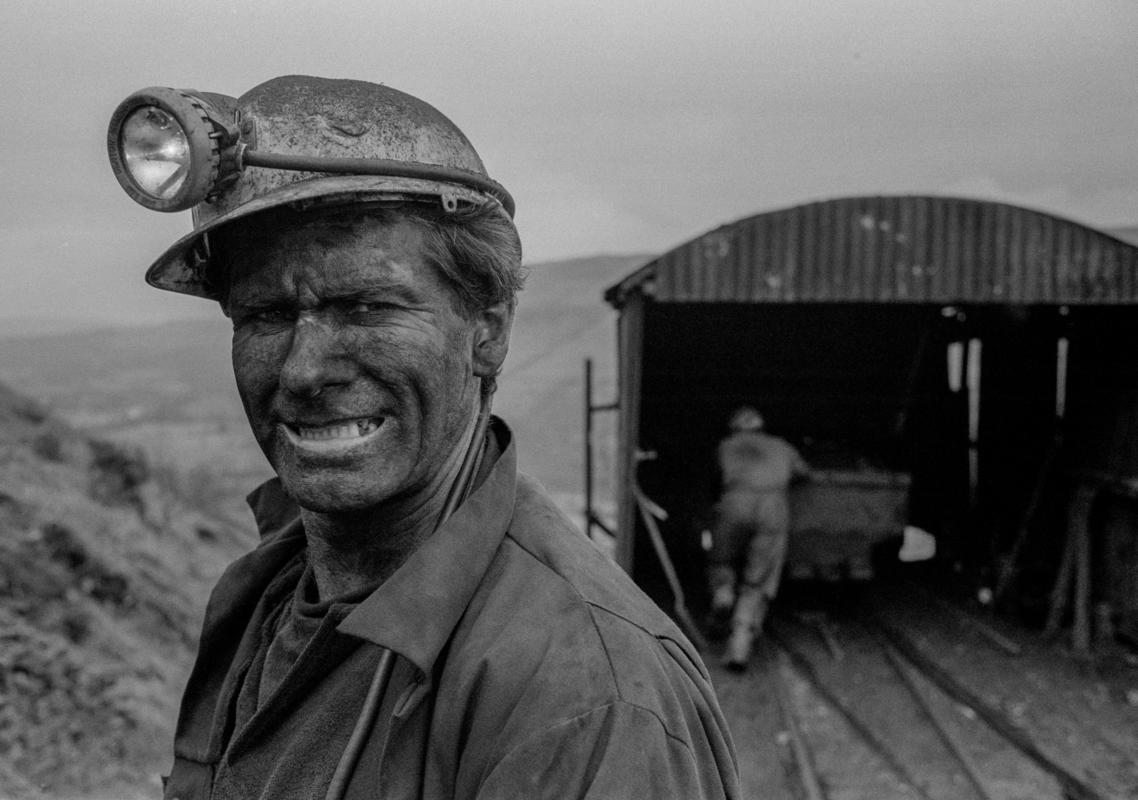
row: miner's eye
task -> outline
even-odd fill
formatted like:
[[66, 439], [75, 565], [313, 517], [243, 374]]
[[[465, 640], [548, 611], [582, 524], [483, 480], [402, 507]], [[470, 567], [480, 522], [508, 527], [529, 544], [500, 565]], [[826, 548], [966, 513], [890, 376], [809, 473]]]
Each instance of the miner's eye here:
[[346, 305], [346, 310], [348, 315], [354, 317], [373, 317], [377, 315], [391, 311], [394, 307], [391, 303], [378, 301], [354, 301]]
[[279, 324], [291, 321], [295, 315], [284, 309], [262, 309], [254, 312], [253, 317], [256, 321], [268, 324]]
[[234, 313], [234, 322], [235, 326], [248, 325], [278, 326], [290, 323], [295, 319], [295, 313], [285, 308], [264, 307], [254, 308], [236, 309]]

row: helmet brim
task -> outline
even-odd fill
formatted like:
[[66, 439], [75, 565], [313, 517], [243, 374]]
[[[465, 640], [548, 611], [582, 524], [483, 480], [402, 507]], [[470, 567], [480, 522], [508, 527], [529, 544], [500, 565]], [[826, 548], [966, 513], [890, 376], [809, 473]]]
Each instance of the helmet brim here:
[[[220, 299], [207, 286], [205, 278], [209, 255], [203, 244], [203, 237], [207, 234], [264, 211], [284, 206], [293, 206], [299, 209], [381, 201], [423, 202], [447, 197], [477, 206], [490, 201], [502, 206], [497, 198], [458, 184], [413, 178], [367, 175], [340, 175], [313, 178], [289, 184], [248, 201], [231, 211], [208, 221], [174, 243], [148, 268], [145, 277], [147, 283], [155, 288], [208, 299]], [[504, 207], [501, 213], [510, 218]]]

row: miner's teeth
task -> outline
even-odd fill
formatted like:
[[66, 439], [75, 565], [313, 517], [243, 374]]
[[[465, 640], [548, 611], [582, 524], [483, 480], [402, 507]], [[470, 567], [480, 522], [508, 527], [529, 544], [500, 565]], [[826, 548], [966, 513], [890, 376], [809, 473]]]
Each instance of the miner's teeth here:
[[317, 428], [303, 427], [297, 428], [297, 432], [301, 439], [312, 441], [319, 441], [358, 438], [372, 432], [379, 427], [379, 422], [374, 419], [362, 419], [345, 423]]

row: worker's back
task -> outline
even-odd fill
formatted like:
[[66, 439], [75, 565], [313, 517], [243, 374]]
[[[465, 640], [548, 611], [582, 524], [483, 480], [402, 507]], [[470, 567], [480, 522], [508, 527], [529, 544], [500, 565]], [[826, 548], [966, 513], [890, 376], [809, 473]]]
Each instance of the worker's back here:
[[718, 454], [724, 490], [774, 491], [785, 490], [794, 477], [805, 472], [806, 466], [796, 449], [781, 438], [758, 431], [736, 431], [720, 443]]

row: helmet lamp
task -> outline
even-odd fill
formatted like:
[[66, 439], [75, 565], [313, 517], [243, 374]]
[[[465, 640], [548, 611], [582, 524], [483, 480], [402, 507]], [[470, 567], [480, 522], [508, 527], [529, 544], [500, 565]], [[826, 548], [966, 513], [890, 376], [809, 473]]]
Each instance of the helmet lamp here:
[[[224, 95], [152, 86], [132, 94], [115, 109], [109, 125], [107, 142], [112, 171], [130, 198], [152, 210], [174, 212], [188, 209], [210, 200], [236, 180], [246, 167], [332, 175], [370, 175], [408, 178], [461, 185], [496, 199], [512, 219], [515, 203], [505, 188], [485, 175], [479, 161], [477, 171], [462, 167], [380, 157], [350, 157], [258, 151], [254, 125], [243, 122], [235, 99]], [[451, 193], [441, 193], [444, 207], [452, 211], [456, 202]]]
[[191, 209], [194, 230], [174, 243], [147, 271], [146, 280], [157, 288], [216, 299], [208, 274], [210, 256], [208, 234], [279, 206], [302, 210], [315, 206], [377, 202], [438, 204], [444, 214], [492, 203], [512, 221], [516, 205], [507, 190], [488, 176], [483, 162], [465, 135], [451, 120], [425, 101], [380, 83], [289, 74], [264, 82], [238, 97], [187, 89], [152, 87], [133, 93], [118, 105], [111, 117], [107, 138], [109, 161], [119, 183], [131, 198], [148, 209], [169, 212]]
[[132, 199], [150, 209], [169, 212], [181, 211], [193, 207], [207, 198], [220, 179], [219, 169], [224, 149], [232, 150], [238, 137], [233, 120], [227, 120], [203, 97], [192, 91], [152, 87], [132, 94], [117, 107], [110, 121], [107, 143], [112, 168], [120, 184]]

